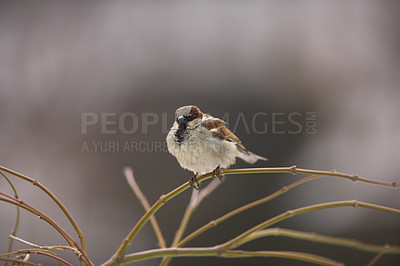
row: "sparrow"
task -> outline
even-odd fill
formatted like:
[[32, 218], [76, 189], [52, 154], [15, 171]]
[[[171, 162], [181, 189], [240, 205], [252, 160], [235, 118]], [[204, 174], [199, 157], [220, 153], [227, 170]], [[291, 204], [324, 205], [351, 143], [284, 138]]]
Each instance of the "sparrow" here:
[[196, 189], [199, 189], [198, 176], [211, 172], [213, 176], [217, 176], [221, 180], [223, 173], [222, 169], [228, 168], [236, 162], [236, 156], [248, 163], [252, 164], [259, 160], [266, 160], [268, 159], [248, 151], [238, 138], [226, 126], [226, 122], [220, 119], [204, 113], [197, 107], [193, 105], [189, 105], [178, 108], [175, 112], [175, 120], [170, 130], [167, 135], [166, 140], [168, 151], [175, 157], [182, 168], [192, 171], [194, 175], [189, 181], [190, 185]]

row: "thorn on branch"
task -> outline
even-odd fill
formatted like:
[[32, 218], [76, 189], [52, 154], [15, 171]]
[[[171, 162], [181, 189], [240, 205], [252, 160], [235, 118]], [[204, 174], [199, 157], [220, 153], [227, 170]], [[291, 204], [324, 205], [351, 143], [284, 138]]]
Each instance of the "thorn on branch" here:
[[227, 249], [222, 246], [221, 246], [217, 248], [217, 252], [218, 256], [221, 256], [222, 253], [226, 251], [226, 250]]
[[121, 263], [124, 258], [124, 255], [120, 256], [115, 256], [113, 257], [113, 261], [114, 261], [119, 265], [120, 265], [120, 261]]
[[296, 175], [296, 169], [297, 167], [298, 166], [294, 165], [290, 167], [290, 172], [292, 175]]
[[36, 180], [35, 179], [32, 183], [33, 186], [38, 186], [39, 182]]
[[166, 203], [166, 201], [165, 197], [166, 197], [164, 193], [163, 195], [161, 195], [159, 199], [162, 203]]
[[179, 254], [179, 250], [176, 248], [174, 248], [174, 252], [177, 257]]
[[211, 220], [209, 224], [214, 227], [215, 227], [219, 224], [214, 220], [212, 220], [212, 222]]
[[287, 215], [291, 217], [291, 216], [295, 215], [294, 214], [292, 210], [288, 210], [286, 213]]
[[130, 240], [126, 238], [124, 238], [123, 241], [125, 243], [128, 245], [130, 244]]

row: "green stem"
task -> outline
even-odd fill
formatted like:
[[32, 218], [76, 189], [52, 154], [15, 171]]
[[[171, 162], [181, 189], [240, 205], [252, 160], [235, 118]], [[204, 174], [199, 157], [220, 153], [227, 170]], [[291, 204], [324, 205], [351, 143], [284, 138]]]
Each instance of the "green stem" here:
[[249, 237], [253, 233], [260, 230], [270, 226], [284, 220], [292, 217], [296, 215], [316, 210], [332, 208], [348, 206], [357, 207], [361, 207], [379, 210], [382, 211], [394, 213], [400, 215], [400, 210], [383, 206], [368, 203], [360, 202], [354, 200], [350, 201], [341, 201], [331, 202], [313, 205], [292, 210], [287, 211], [268, 220], [264, 222], [259, 224], [230, 240], [221, 245], [224, 248], [228, 249], [232, 249], [238, 246], [244, 238]]
[[179, 227], [172, 243], [172, 247], [177, 247], [178, 242], [181, 240], [184, 233], [191, 217], [194, 212], [203, 200], [217, 188], [221, 183], [221, 181], [216, 179], [212, 179], [214, 180], [211, 182], [204, 188], [199, 192], [197, 190], [193, 190], [191, 199], [186, 209]]
[[174, 238], [172, 245], [172, 247], [176, 247], [178, 245], [176, 245], [181, 239], [184, 233], [189, 222], [190, 218], [195, 210], [196, 209], [189, 205], [188, 205], [186, 209], [180, 225]]
[[389, 245], [385, 245], [385, 247], [375, 256], [374, 257], [368, 264], [367, 266], [372, 266], [385, 254], [389, 252], [391, 248], [390, 247]]
[[379, 253], [383, 250], [388, 254], [400, 254], [400, 247], [395, 246], [383, 245], [385, 246], [379, 245], [366, 244], [356, 240], [350, 239], [337, 237], [327, 236], [314, 233], [304, 232], [293, 230], [278, 228], [270, 228], [255, 232], [248, 236], [237, 242], [237, 245], [240, 246], [246, 243], [262, 237], [277, 236], [286, 237], [304, 240], [338, 246], [355, 249], [366, 252]]
[[257, 206], [267, 202], [277, 197], [298, 186], [305, 183], [316, 179], [322, 177], [318, 175], [314, 175], [302, 179], [292, 183], [292, 184], [283, 187], [277, 191], [265, 197], [255, 201], [242, 206], [216, 219], [201, 227], [187, 236], [176, 245], [178, 247], [184, 246], [190, 241], [199, 235], [212, 228], [216, 226], [222, 222], [236, 215], [249, 209]]
[[[132, 190], [142, 205], [145, 211], [147, 211], [150, 209], [150, 205], [146, 197], [141, 190], [139, 186], [134, 177], [132, 168], [128, 167], [125, 167], [123, 171], [126, 179]], [[155, 217], [156, 216], [152, 216], [150, 219], [154, 231], [158, 240], [159, 245], [162, 249], [166, 247], [166, 243], [161, 231], [161, 230]]]
[[[139, 221], [132, 229], [122, 243], [112, 258], [108, 261], [103, 264], [105, 265], [117, 265], [122, 259], [124, 254], [134, 238], [141, 229], [149, 220], [156, 211], [169, 200], [175, 197], [190, 187], [189, 181], [177, 188], [166, 195], [162, 195], [159, 199], [145, 214]], [[198, 180], [200, 182], [211, 177], [211, 173], [199, 177]]]
[[336, 261], [312, 254], [288, 251], [254, 251], [232, 250], [225, 250], [218, 246], [208, 248], [170, 248], [150, 250], [127, 255], [124, 258], [120, 263], [122, 264], [126, 264], [143, 260], [168, 256], [175, 257], [197, 257], [208, 256], [230, 258], [259, 257], [273, 257], [291, 259], [308, 262], [321, 265], [343, 265]]

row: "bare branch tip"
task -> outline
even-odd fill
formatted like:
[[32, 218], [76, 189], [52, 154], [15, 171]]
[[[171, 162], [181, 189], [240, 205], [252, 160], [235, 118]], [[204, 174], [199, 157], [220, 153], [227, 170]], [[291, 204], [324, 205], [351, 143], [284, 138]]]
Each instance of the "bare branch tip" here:
[[125, 175], [132, 174], [133, 174], [133, 170], [132, 167], [126, 166], [124, 167], [123, 168], [123, 172]]

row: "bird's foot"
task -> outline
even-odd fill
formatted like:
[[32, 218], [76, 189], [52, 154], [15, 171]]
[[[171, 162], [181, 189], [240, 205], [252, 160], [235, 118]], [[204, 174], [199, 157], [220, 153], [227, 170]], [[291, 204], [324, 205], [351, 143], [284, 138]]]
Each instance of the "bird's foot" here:
[[212, 175], [212, 177], [217, 176], [220, 181], [222, 182], [223, 180], [223, 170], [219, 167], [221, 166], [217, 166], [217, 168], [213, 170]]
[[189, 182], [190, 186], [197, 190], [201, 189], [200, 188], [200, 184], [197, 179], [198, 176], [199, 175], [195, 174], [189, 179]]

